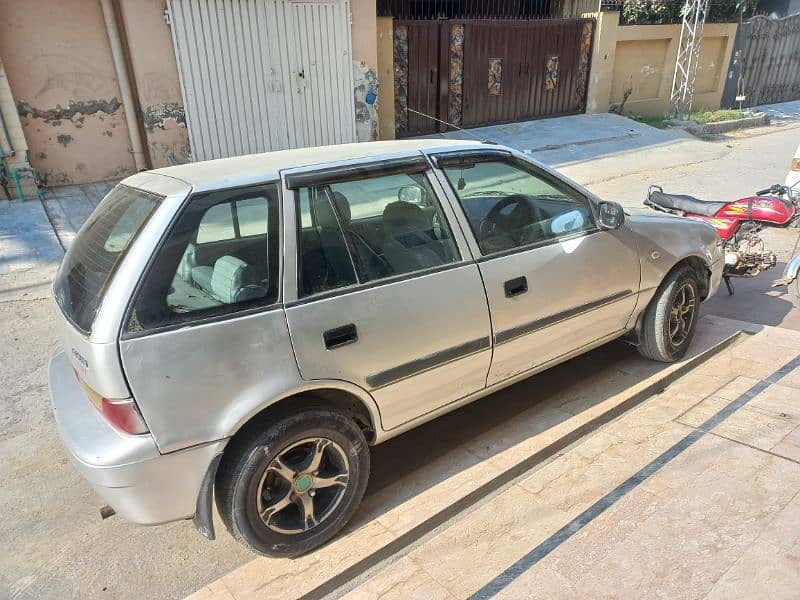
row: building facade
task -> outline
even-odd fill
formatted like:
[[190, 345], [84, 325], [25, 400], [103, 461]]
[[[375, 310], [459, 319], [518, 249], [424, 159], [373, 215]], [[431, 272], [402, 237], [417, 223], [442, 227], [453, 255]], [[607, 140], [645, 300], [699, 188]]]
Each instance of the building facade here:
[[142, 169], [161, 167], [189, 161], [316, 144], [371, 140], [377, 137], [377, 34], [375, 0], [65, 0], [33, 3], [22, 0], [0, 0], [0, 105], [3, 117], [0, 145], [7, 183], [15, 169], [29, 163], [45, 186], [74, 184], [122, 178]]

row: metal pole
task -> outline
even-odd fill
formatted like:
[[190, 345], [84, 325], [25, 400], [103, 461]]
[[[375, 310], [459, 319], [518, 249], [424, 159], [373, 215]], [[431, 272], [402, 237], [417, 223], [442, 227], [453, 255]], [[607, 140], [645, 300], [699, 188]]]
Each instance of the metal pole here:
[[136, 168], [137, 171], [147, 170], [147, 166], [141, 137], [138, 125], [138, 117], [135, 108], [131, 86], [123, 51], [112, 0], [100, 0], [109, 40], [116, 74], [122, 97], [122, 102], [127, 122], [129, 136]]

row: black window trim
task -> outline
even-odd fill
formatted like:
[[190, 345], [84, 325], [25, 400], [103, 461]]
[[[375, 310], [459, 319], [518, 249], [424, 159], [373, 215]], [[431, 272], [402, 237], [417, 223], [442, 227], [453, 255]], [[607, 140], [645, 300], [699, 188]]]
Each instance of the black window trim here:
[[[195, 192], [193, 187], [189, 189], [186, 197], [165, 228], [139, 277], [132, 293], [127, 301], [127, 305], [120, 324], [118, 339], [122, 341], [141, 338], [186, 328], [191, 328], [212, 323], [224, 321], [260, 313], [266, 313], [283, 309], [283, 273], [284, 265], [282, 249], [283, 245], [283, 210], [282, 189], [280, 179], [271, 179], [266, 181], [237, 186], [215, 188]], [[275, 185], [278, 218], [277, 229], [277, 291], [275, 299], [268, 303], [240, 305], [230, 304], [231, 310], [219, 314], [203, 315], [156, 327], [149, 328], [138, 331], [129, 331], [128, 327], [134, 306], [142, 287], [175, 226], [179, 221], [194, 198], [198, 196], [212, 193], [256, 190], [271, 185]]]
[[510, 151], [501, 149], [489, 148], [484, 149], [462, 150], [435, 152], [428, 155], [431, 161], [436, 168], [443, 169], [447, 167], [478, 163], [479, 162], [492, 162], [500, 160], [507, 160], [515, 157]]
[[[534, 164], [519, 157], [508, 151], [496, 149], [481, 149], [466, 151], [450, 151], [429, 155], [432, 161], [448, 185], [467, 223], [470, 234], [475, 243], [480, 255], [475, 261], [479, 263], [579, 238], [603, 231], [597, 223], [594, 204], [589, 196]], [[533, 176], [540, 177], [558, 189], [565, 188], [584, 200], [594, 223], [592, 228], [577, 232], [571, 232], [552, 238], [537, 241], [507, 249], [485, 254], [482, 249], [467, 212], [462, 203], [460, 196], [454, 188], [450, 179], [444, 171], [444, 167], [459, 166], [479, 162], [506, 162], [519, 167]], [[458, 157], [466, 157], [470, 159], [456, 160]], [[450, 162], [451, 154], [454, 161]]]
[[286, 188], [292, 190], [298, 190], [302, 188], [342, 182], [400, 174], [420, 173], [429, 169], [428, 162], [423, 154], [417, 154], [411, 156], [357, 164], [322, 168], [300, 173], [289, 174], [284, 177]]

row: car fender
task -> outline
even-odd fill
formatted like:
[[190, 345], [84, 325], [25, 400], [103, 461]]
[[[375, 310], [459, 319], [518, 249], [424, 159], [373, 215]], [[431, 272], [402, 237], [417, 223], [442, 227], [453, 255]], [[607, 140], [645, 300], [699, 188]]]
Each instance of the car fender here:
[[626, 215], [626, 223], [634, 235], [640, 253], [641, 269], [640, 297], [643, 305], [647, 303], [666, 276], [678, 263], [691, 257], [699, 258], [709, 270], [722, 262], [722, 251], [718, 235], [711, 225], [703, 221], [669, 215], [632, 213]]

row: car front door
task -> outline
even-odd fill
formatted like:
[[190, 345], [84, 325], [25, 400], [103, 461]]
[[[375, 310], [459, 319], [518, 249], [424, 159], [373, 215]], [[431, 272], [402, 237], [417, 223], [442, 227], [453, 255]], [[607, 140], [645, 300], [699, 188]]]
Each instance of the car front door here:
[[608, 339], [624, 330], [635, 306], [639, 290], [640, 264], [634, 240], [627, 229], [603, 230], [597, 226], [590, 201], [584, 193], [529, 162], [506, 151], [493, 149], [482, 151], [451, 152], [434, 156], [441, 178], [463, 209], [464, 228], [472, 233], [490, 307], [495, 348], [488, 381], [490, 385], [558, 360], [566, 355]]
[[[286, 240], [296, 240], [296, 248], [286, 245], [286, 316], [300, 371], [305, 380], [333, 379], [349, 381], [367, 390], [378, 404], [384, 429], [392, 429], [484, 388], [491, 359], [491, 331], [488, 308], [479, 270], [470, 255], [464, 235], [454, 223], [452, 207], [440, 201], [425, 157], [417, 156], [319, 171], [288, 172], [283, 174]], [[364, 236], [366, 222], [381, 235]]]

